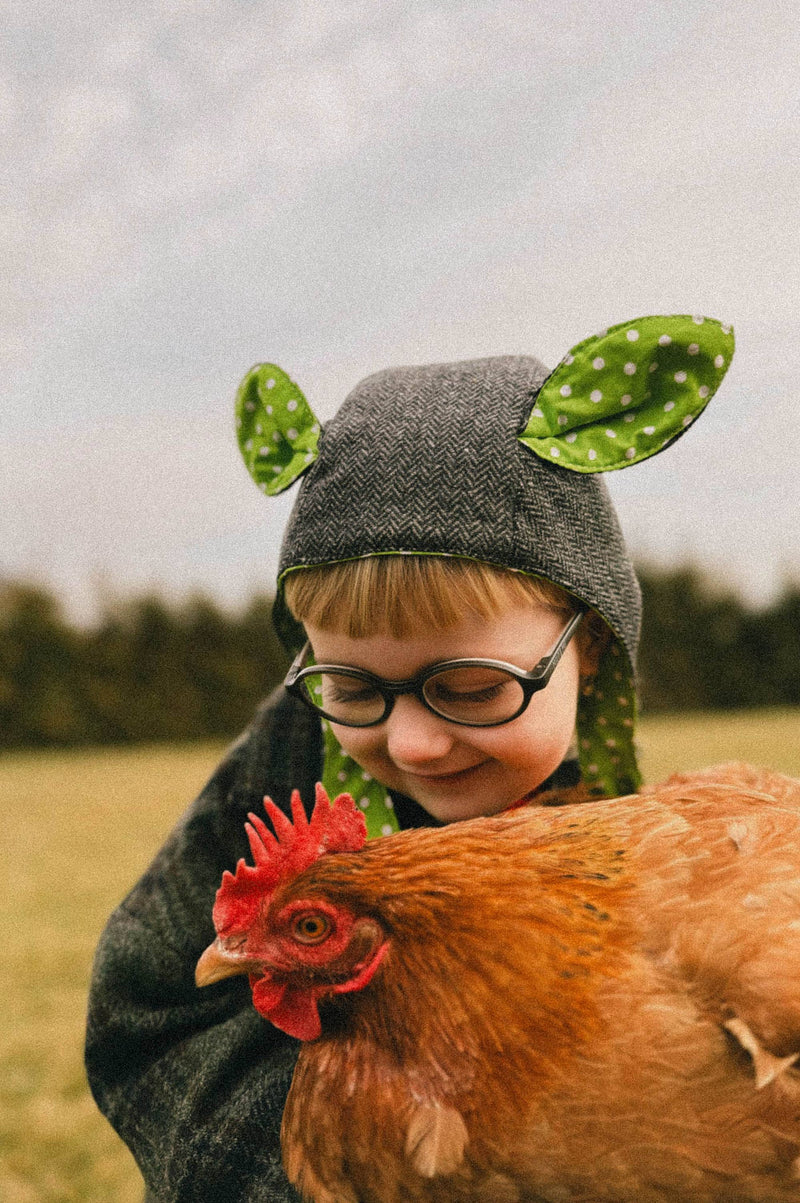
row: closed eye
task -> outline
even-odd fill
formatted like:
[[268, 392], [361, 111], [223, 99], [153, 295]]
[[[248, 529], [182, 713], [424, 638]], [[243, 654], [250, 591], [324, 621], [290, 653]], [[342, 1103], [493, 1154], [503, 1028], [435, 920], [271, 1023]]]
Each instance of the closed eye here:
[[324, 695], [327, 702], [359, 702], [373, 699], [376, 695], [375, 689], [366, 683], [358, 687], [349, 688], [336, 685], [328, 685]]
[[435, 689], [430, 691], [438, 699], [442, 701], [458, 701], [478, 703], [495, 700], [508, 683], [503, 682], [475, 690], [456, 690], [437, 682]]

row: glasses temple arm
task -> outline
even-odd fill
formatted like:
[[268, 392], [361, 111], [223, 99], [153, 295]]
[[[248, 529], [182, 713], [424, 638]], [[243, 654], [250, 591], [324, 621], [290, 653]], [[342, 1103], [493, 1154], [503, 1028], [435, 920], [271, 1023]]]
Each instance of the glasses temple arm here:
[[538, 680], [548, 681], [558, 664], [569, 643], [583, 618], [588, 611], [588, 607], [581, 606], [572, 617], [559, 638], [554, 648], [542, 658], [531, 672], [531, 676]]
[[302, 669], [304, 661], [310, 648], [310, 641], [306, 641], [293, 661], [288, 671], [284, 680], [285, 687], [288, 688], [293, 685]]

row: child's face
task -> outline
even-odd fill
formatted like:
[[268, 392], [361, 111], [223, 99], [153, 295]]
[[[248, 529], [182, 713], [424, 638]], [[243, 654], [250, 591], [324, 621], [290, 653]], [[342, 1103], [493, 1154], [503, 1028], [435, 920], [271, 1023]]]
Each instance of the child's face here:
[[[525, 712], [501, 727], [477, 728], [456, 725], [428, 711], [413, 695], [398, 696], [387, 719], [375, 727], [356, 728], [330, 724], [344, 751], [388, 788], [414, 798], [437, 820], [448, 822], [499, 812], [536, 788], [558, 767], [567, 752], [574, 730], [581, 668], [577, 641], [572, 639], [545, 689], [534, 694]], [[316, 662], [359, 667], [386, 679], [401, 680], [438, 661], [468, 657], [500, 659], [528, 671], [551, 649], [565, 626], [565, 616], [534, 602], [511, 605], [495, 620], [468, 618], [441, 631], [422, 630], [403, 640], [383, 634], [361, 638], [332, 633], [306, 623]]]

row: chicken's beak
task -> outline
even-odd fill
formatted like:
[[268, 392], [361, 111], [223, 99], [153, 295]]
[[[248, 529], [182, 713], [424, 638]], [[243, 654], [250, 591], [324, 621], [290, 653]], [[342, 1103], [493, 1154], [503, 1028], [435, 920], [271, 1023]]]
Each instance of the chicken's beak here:
[[206, 986], [236, 975], [248, 974], [256, 968], [253, 961], [226, 948], [222, 940], [218, 937], [203, 953], [197, 963], [195, 971], [195, 980], [198, 987]]

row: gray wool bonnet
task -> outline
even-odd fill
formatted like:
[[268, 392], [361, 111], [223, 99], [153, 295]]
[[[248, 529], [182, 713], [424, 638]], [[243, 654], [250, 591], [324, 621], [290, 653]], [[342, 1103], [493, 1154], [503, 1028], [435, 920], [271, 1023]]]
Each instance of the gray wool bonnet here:
[[[633, 744], [635, 693], [633, 679], [641, 612], [640, 591], [606, 486], [598, 473], [628, 466], [662, 450], [689, 426], [718, 386], [733, 351], [732, 331], [709, 318], [646, 317], [605, 330], [573, 348], [552, 373], [534, 356], [510, 356], [383, 370], [360, 382], [322, 429], [297, 386], [275, 364], [260, 364], [246, 376], [238, 396], [239, 443], [249, 470], [265, 493], [279, 493], [300, 476], [304, 477], [286, 530], [280, 555], [276, 624], [290, 647], [303, 639], [283, 602], [282, 584], [288, 572], [378, 554], [427, 554], [462, 557], [545, 578], [598, 612], [614, 635], [594, 683], [579, 700], [579, 755], [584, 780], [599, 791], [611, 794], [635, 790], [639, 781]], [[326, 730], [326, 774], [334, 791], [355, 785], [373, 834], [393, 828], [391, 806], [378, 783], [365, 779]]]

